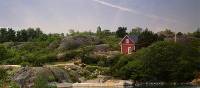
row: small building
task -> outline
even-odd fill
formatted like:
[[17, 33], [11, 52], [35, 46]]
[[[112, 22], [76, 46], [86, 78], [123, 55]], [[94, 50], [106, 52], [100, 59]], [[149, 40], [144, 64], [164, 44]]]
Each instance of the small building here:
[[131, 53], [136, 51], [136, 44], [138, 40], [138, 36], [131, 36], [127, 35], [120, 41], [119, 45], [120, 43], [121, 49], [121, 53], [126, 54], [131, 54]]

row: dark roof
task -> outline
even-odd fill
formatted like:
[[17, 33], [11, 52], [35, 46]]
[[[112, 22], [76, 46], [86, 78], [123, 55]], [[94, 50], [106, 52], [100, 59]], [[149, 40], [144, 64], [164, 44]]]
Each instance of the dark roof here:
[[136, 35], [127, 35], [130, 39], [136, 43], [138, 42], [138, 36]]
[[119, 44], [121, 44], [125, 37], [128, 37], [132, 42], [137, 43], [138, 41], [138, 36], [136, 35], [126, 35], [120, 42]]

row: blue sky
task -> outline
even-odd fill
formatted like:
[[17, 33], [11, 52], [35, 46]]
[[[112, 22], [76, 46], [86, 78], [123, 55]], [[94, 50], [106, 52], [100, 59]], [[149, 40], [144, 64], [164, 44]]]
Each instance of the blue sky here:
[[11, 27], [16, 29], [32, 27], [39, 27], [45, 32], [52, 33], [56, 32], [58, 33], [63, 32], [67, 32], [71, 29], [82, 31], [90, 30], [92, 31], [96, 31], [96, 27], [100, 25], [104, 29], [109, 29], [114, 31], [120, 26], [125, 26], [129, 29], [136, 27], [148, 28], [156, 32], [163, 30], [167, 28], [177, 32], [179, 31], [186, 32], [191, 32], [196, 30], [200, 25], [200, 0], [0, 0], [0, 27]]

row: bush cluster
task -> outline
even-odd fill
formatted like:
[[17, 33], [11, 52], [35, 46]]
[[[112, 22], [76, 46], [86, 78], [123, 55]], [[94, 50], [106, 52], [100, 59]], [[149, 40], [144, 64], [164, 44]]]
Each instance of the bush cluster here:
[[199, 70], [200, 59], [198, 50], [190, 45], [184, 45], [172, 42], [167, 42], [163, 41], [165, 42], [158, 42], [146, 48], [140, 50], [133, 55], [121, 57], [119, 61], [111, 68], [112, 75], [125, 79], [131, 79], [139, 81], [155, 81], [174, 82], [185, 82], [190, 81], [195, 77], [195, 73]]

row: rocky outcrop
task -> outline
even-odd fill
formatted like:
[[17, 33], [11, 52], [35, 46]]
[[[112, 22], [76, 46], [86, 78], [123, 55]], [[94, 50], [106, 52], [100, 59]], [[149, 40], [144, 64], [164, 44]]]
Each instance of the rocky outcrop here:
[[23, 88], [32, 88], [34, 86], [34, 82], [38, 75], [42, 75], [44, 78], [48, 80], [48, 82], [68, 82], [68, 83], [72, 82], [68, 74], [68, 73], [61, 69], [56, 67], [24, 67], [20, 69], [19, 69], [13, 77], [13, 81], [14, 80]]
[[195, 77], [196, 78], [192, 80], [191, 84], [194, 85], [200, 85], [200, 72], [198, 72]]
[[97, 37], [93, 36], [69, 36], [64, 38], [63, 38], [61, 42], [60, 43], [59, 48], [58, 46], [58, 50], [67, 50], [77, 48], [84, 45], [95, 45], [100, 43], [100, 41]]
[[98, 52], [107, 52], [111, 49], [110, 48], [109, 44], [99, 44], [101, 45], [97, 45], [95, 46], [93, 51]]

